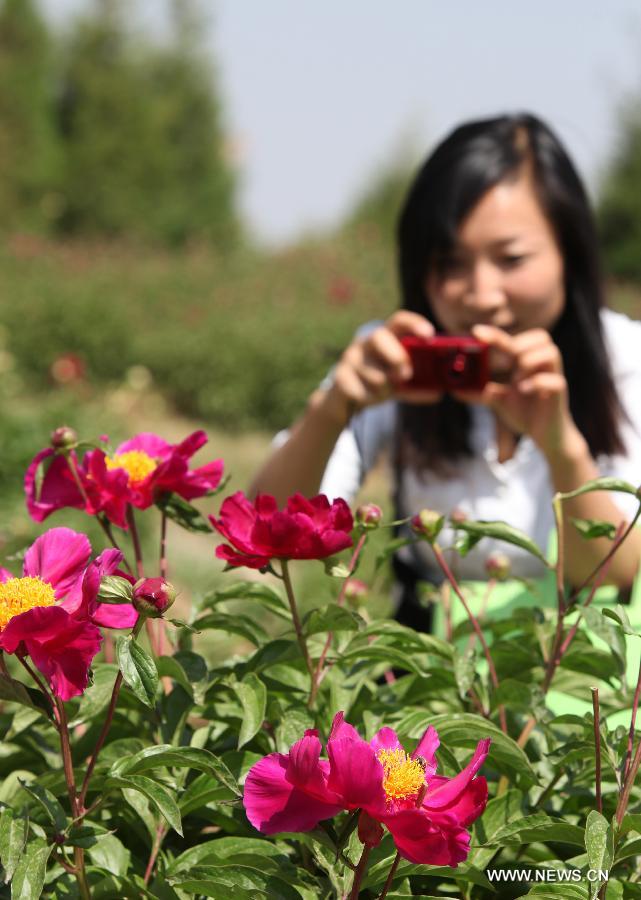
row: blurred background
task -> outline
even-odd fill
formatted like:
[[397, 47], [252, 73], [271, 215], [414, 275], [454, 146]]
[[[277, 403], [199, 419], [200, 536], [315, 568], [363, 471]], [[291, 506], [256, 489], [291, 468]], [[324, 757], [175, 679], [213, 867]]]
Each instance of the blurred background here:
[[[584, 175], [598, 212], [612, 305], [641, 318], [641, 11], [636, 0], [542, 0], [529, 6], [501, 0], [444, 4], [431, 0], [350, 0], [308, 4], [287, 0], [0, 0], [0, 505], [0, 554], [6, 557], [37, 532], [24, 511], [21, 483], [25, 467], [56, 425], [71, 424], [86, 438], [107, 432], [116, 441], [144, 429], [174, 440], [203, 425], [211, 439], [200, 460], [223, 455], [232, 474], [229, 490], [243, 487], [266, 450], [272, 433], [292, 420], [360, 323], [389, 314], [397, 302], [394, 262], [394, 221], [411, 172], [435, 142], [463, 119], [523, 108], [541, 115], [558, 131]], [[198, 581], [212, 573], [212, 545], [176, 535], [176, 565]], [[367, 499], [384, 498], [383, 479], [369, 486]], [[65, 521], [77, 528], [86, 524], [72, 514]]]

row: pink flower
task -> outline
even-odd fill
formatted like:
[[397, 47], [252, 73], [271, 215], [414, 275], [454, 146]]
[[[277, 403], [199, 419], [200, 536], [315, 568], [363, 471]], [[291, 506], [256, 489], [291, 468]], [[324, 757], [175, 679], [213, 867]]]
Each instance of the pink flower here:
[[260, 493], [252, 504], [242, 492], [237, 492], [223, 501], [218, 519], [210, 515], [211, 524], [233, 545], [219, 545], [215, 554], [232, 566], [265, 567], [272, 558], [289, 559], [323, 559], [352, 545], [350, 533], [353, 527], [353, 518], [345, 501], [339, 498], [330, 504], [326, 496], [321, 495], [308, 499], [297, 493], [288, 499], [284, 510], [279, 511], [274, 496]]
[[288, 754], [272, 753], [262, 759], [251, 768], [245, 781], [243, 801], [249, 821], [264, 834], [273, 834], [285, 831], [307, 831], [313, 829], [320, 820], [332, 817], [344, 809], [341, 799], [327, 787], [329, 763], [320, 759], [321, 746], [317, 730], [306, 730], [303, 737], [291, 747]]
[[[319, 759], [320, 743], [314, 745], [315, 765], [296, 769], [296, 802], [291, 800], [295, 782], [288, 778], [291, 753], [297, 747], [297, 757], [304, 740], [316, 732], [309, 732], [287, 755], [271, 754], [251, 768], [245, 785], [244, 802], [249, 820], [264, 833], [310, 830], [323, 818], [330, 818], [332, 805], [349, 810], [359, 809], [370, 819], [383, 825], [390, 831], [400, 855], [414, 863], [454, 866], [468, 858], [470, 837], [467, 827], [484, 811], [487, 801], [487, 783], [477, 773], [489, 753], [490, 739], [481, 740], [467, 766], [453, 778], [436, 775], [435, 753], [440, 743], [434, 727], [428, 727], [411, 757], [406, 753], [392, 728], [382, 728], [368, 744], [339, 712], [334, 719], [327, 747], [329, 763]], [[363, 817], [362, 830], [374, 844], [377, 830]], [[313, 781], [316, 806], [309, 799], [312, 795], [309, 786]]]
[[22, 577], [15, 577], [7, 569], [0, 569], [0, 650], [23, 657], [28, 656], [48, 681], [54, 694], [64, 701], [80, 694], [87, 688], [89, 668], [102, 643], [101, 631], [90, 619], [91, 594], [83, 586], [91, 549], [86, 536], [65, 528], [55, 528], [38, 538], [25, 554]]
[[[186, 500], [198, 498], [215, 489], [220, 482], [223, 468], [222, 460], [217, 460], [195, 469], [189, 469], [189, 460], [208, 441], [204, 431], [196, 431], [179, 444], [172, 445], [152, 433], [142, 433], [120, 445], [111, 456], [101, 449], [88, 451], [80, 464], [73, 450], [68, 455], [78, 474], [75, 479], [65, 456], [50, 448], [40, 451], [29, 465], [25, 477], [25, 489], [29, 514], [37, 521], [42, 521], [55, 510], [65, 507], [80, 508], [92, 515], [103, 512], [115, 525], [127, 528], [127, 504], [145, 510], [164, 493], [174, 492]], [[53, 457], [41, 479], [41, 468], [49, 457]]]
[[132, 598], [133, 606], [140, 614], [152, 618], [161, 618], [174, 603], [177, 595], [175, 588], [165, 579], [154, 577], [152, 578], [142, 578], [134, 584]]

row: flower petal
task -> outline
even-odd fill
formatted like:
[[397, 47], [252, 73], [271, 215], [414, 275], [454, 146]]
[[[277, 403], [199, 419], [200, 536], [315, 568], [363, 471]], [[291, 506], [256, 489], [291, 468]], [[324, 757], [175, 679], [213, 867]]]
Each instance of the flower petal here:
[[433, 776], [437, 768], [437, 761], [435, 757], [435, 753], [440, 744], [438, 733], [434, 727], [430, 725], [423, 735], [411, 757], [414, 758], [421, 756], [426, 762], [425, 772], [428, 780]]
[[250, 769], [245, 782], [243, 801], [248, 818], [252, 825], [264, 834], [273, 834], [286, 831], [298, 832], [311, 830], [323, 819], [332, 817], [342, 810], [343, 806], [318, 800], [299, 787], [292, 784], [287, 777], [289, 758], [286, 754], [273, 753], [263, 758]]
[[395, 731], [388, 727], [383, 727], [376, 733], [370, 742], [370, 744], [377, 753], [381, 750], [390, 750], [403, 749], [401, 744]]
[[82, 575], [87, 566], [91, 553], [91, 547], [87, 536], [63, 527], [50, 530], [36, 540], [25, 554], [23, 571], [25, 576], [38, 576], [53, 586], [57, 598], [61, 598], [67, 594]]
[[[52, 448], [45, 448], [36, 455], [28, 466], [24, 479], [24, 487], [28, 512], [32, 519], [41, 522], [58, 509], [69, 507], [84, 509], [85, 502], [73, 477], [66, 458], [62, 455], [56, 456], [45, 467], [41, 479], [40, 471], [45, 461], [56, 454]], [[71, 453], [75, 464], [77, 464], [75, 453]], [[78, 468], [79, 477], [82, 478], [82, 474]]]
[[429, 815], [419, 809], [401, 810], [393, 816], [385, 819], [384, 823], [390, 831], [400, 855], [412, 863], [443, 866], [455, 866], [466, 859], [469, 852], [470, 834], [463, 828], [442, 829], [430, 821]]
[[491, 740], [487, 738], [479, 742], [470, 763], [453, 778], [444, 781], [439, 778], [433, 790], [434, 779], [428, 786], [428, 791], [422, 806], [429, 810], [436, 810], [448, 807], [455, 803], [466, 789], [478, 771], [488, 755]]
[[328, 741], [327, 750], [330, 762], [330, 772], [327, 786], [339, 796], [345, 807], [350, 809], [363, 808], [375, 818], [380, 818], [385, 808], [385, 794], [382, 786], [384, 770], [373, 749], [368, 743], [359, 738], [358, 740], [344, 739], [336, 739]]

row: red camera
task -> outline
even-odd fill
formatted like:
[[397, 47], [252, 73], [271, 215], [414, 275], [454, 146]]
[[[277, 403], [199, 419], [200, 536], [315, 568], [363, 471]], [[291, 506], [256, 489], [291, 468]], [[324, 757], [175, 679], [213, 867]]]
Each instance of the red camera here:
[[430, 390], [450, 392], [462, 390], [469, 391], [481, 391], [489, 381], [489, 346], [470, 336], [444, 336], [440, 335], [430, 339], [408, 336], [400, 338], [401, 343], [410, 356], [413, 370], [412, 378], [402, 383], [403, 390]]

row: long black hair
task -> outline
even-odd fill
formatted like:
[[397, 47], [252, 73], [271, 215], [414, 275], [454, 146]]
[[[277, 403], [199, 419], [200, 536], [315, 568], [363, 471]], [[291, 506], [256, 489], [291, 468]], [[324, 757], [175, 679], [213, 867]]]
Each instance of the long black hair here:
[[[460, 223], [489, 189], [528, 166], [539, 202], [554, 232], [564, 262], [565, 308], [550, 333], [562, 354], [572, 416], [594, 456], [624, 451], [620, 424], [625, 415], [617, 394], [606, 349], [600, 315], [604, 302], [597, 233], [594, 219], [583, 183], [558, 138], [539, 118], [529, 114], [515, 114], [472, 122], [456, 128], [429, 156], [410, 187], [398, 224], [398, 264], [403, 308], [423, 314], [438, 327], [426, 289], [427, 275], [454, 246]], [[400, 405], [401, 460], [419, 467], [440, 468], [446, 462], [471, 454], [469, 407], [447, 396], [433, 406]]]

